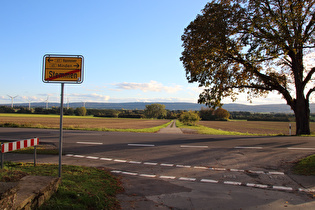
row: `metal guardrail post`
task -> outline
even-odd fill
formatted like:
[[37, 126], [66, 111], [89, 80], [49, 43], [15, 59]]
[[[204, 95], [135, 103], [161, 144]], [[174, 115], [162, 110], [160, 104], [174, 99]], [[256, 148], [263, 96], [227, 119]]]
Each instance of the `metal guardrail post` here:
[[3, 169], [3, 163], [4, 159], [4, 155], [1, 151], [1, 169]]
[[1, 155], [1, 169], [3, 169], [3, 168], [4, 162], [3, 164], [4, 160], [4, 153], [2, 153], [2, 147], [3, 143], [1, 143], [0, 151]]
[[37, 163], [37, 159], [36, 148], [38, 146], [34, 146], [34, 167], [35, 167]]

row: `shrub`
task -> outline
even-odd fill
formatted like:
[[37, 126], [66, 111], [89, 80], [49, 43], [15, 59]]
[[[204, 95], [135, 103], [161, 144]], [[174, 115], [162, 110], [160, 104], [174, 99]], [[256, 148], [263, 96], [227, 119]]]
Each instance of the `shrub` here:
[[230, 116], [230, 113], [226, 110], [222, 108], [219, 108], [215, 110], [214, 113], [215, 116], [217, 120], [228, 120]]
[[188, 125], [196, 125], [200, 120], [200, 118], [198, 114], [192, 111], [188, 111], [190, 112], [184, 112], [180, 115], [179, 119], [183, 124]]
[[74, 111], [74, 113], [78, 116], [85, 116], [87, 113], [87, 111], [85, 107], [79, 107], [81, 108], [76, 108]]

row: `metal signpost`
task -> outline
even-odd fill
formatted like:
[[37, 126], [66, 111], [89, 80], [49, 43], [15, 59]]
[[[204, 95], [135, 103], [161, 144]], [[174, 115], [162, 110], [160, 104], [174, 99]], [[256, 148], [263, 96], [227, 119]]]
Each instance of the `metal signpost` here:
[[61, 83], [60, 116], [60, 125], [59, 148], [59, 177], [61, 177], [62, 161], [62, 152], [63, 130], [63, 114], [64, 92], [64, 83], [75, 84], [81, 84], [83, 81], [84, 59], [83, 55], [62, 55], [46, 54], [43, 58], [43, 83]]

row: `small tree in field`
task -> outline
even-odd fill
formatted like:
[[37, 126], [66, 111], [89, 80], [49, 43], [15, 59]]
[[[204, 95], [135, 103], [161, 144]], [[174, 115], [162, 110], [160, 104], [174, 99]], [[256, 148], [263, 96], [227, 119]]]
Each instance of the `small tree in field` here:
[[188, 125], [196, 125], [200, 120], [200, 118], [198, 114], [192, 111], [188, 111], [190, 112], [184, 112], [181, 114], [179, 119], [183, 124]]
[[146, 118], [158, 118], [160, 119], [165, 118], [166, 114], [167, 116], [167, 111], [165, 109], [165, 105], [159, 104], [155, 103], [157, 104], [146, 105], [146, 107], [144, 111], [144, 114]]
[[81, 108], [76, 108], [75, 111], [74, 111], [77, 116], [85, 116], [87, 112], [86, 108], [84, 107], [79, 107]]

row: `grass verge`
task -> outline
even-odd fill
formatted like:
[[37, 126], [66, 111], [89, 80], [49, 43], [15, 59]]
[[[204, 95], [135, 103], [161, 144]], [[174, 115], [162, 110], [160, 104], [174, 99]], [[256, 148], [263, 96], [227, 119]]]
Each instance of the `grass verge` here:
[[293, 168], [293, 172], [296, 174], [301, 175], [315, 175], [315, 154], [313, 155], [312, 155], [302, 159], [299, 161], [297, 163]]
[[[79, 129], [74, 128], [74, 130], [81, 130], [98, 131], [116, 132], [128, 132], [145, 133], [154, 133], [158, 131], [163, 128], [167, 127], [171, 122], [168, 122], [168, 123], [158, 126], [149, 128], [137, 129], [119, 129], [101, 128], [88, 128], [84, 129], [78, 128]], [[73, 129], [69, 128], [67, 129], [72, 130]], [[66, 129], [68, 128], [64, 128]]]
[[[53, 195], [49, 201], [45, 202], [40, 209], [119, 209], [120, 207], [115, 195], [122, 191], [121, 183], [118, 179], [114, 177], [104, 168], [98, 168], [74, 166], [63, 165], [62, 182], [57, 192]], [[20, 163], [6, 162], [4, 169], [0, 169], [0, 181], [16, 181], [26, 175], [58, 176], [58, 165], [52, 164], [40, 164], [35, 167], [30, 163]]]
[[253, 134], [237, 132], [225, 131], [211, 128], [200, 125], [192, 126], [185, 125], [179, 121], [177, 119], [176, 124], [176, 126], [179, 128], [184, 128], [196, 130], [199, 134], [217, 135], [259, 135], [257, 134]]

